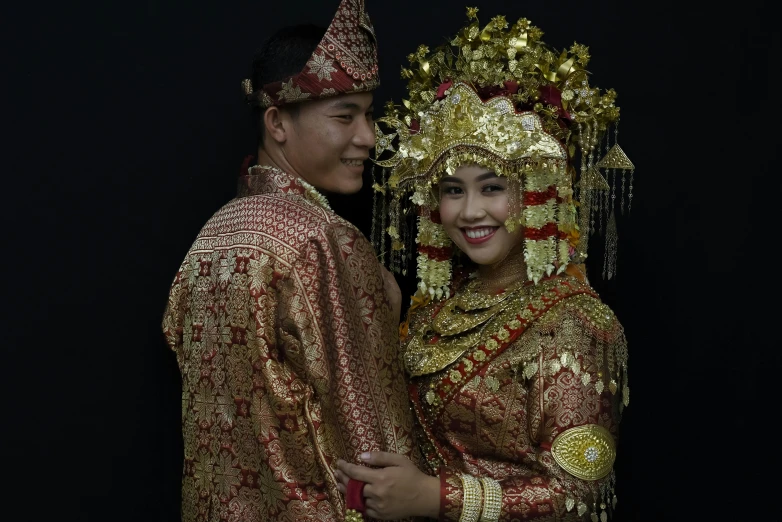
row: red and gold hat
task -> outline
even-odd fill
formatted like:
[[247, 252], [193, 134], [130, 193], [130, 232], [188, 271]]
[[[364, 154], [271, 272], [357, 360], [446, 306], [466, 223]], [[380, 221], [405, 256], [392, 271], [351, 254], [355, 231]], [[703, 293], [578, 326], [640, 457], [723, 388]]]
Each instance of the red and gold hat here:
[[324, 36], [300, 73], [256, 88], [249, 79], [243, 80], [242, 84], [248, 103], [264, 108], [352, 93], [374, 90], [379, 86], [376, 37], [368, 15], [364, 9], [364, 0], [342, 0], [336, 13]]

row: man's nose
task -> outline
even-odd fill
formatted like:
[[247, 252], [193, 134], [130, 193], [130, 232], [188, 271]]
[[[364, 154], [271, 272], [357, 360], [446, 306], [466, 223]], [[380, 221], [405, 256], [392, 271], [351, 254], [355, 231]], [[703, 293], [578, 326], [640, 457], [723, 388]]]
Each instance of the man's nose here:
[[360, 118], [357, 124], [358, 126], [355, 133], [353, 143], [357, 146], [364, 148], [371, 148], [375, 147], [375, 141], [374, 124], [372, 120], [367, 118]]

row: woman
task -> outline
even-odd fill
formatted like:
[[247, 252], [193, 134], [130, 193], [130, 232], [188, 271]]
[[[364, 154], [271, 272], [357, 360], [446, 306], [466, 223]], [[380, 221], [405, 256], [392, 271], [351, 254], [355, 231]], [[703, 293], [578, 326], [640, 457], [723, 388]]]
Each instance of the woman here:
[[[471, 22], [447, 46], [430, 51], [422, 46], [410, 59], [419, 71], [405, 70], [410, 97], [401, 111], [391, 107], [381, 122], [393, 127], [393, 133], [378, 139], [378, 150], [389, 149], [394, 155], [376, 162], [392, 170], [377, 187], [391, 194], [390, 223], [380, 223], [392, 238], [392, 267], [401, 268], [412, 246], [406, 219], [411, 202], [418, 217], [416, 241], [419, 289], [402, 330], [404, 361], [410, 381], [410, 395], [417, 422], [417, 441], [430, 467], [422, 473], [404, 456], [380, 452], [361, 455], [365, 466], [339, 461], [338, 477], [349, 504], [371, 517], [386, 519], [414, 516], [460, 521], [525, 520], [606, 520], [615, 505], [613, 465], [621, 411], [628, 402], [626, 342], [621, 325], [586, 280], [583, 263], [591, 230], [605, 225], [607, 240], [604, 274], [613, 275], [612, 244], [615, 237], [612, 197], [633, 166], [617, 145], [602, 141], [619, 119], [614, 92], [590, 88], [586, 80], [587, 48], [575, 44], [568, 53], [555, 52], [538, 39], [542, 33], [523, 18], [510, 28], [502, 16], [480, 28], [475, 9], [467, 9]], [[389, 140], [398, 135], [397, 149]]]

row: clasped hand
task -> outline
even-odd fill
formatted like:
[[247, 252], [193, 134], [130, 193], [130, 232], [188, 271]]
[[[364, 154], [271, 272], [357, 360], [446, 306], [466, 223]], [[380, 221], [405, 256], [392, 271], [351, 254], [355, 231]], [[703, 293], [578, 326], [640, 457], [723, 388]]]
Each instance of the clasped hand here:
[[389, 520], [414, 516], [439, 517], [439, 495], [440, 487], [439, 478], [427, 475], [420, 471], [411, 460], [400, 454], [385, 452], [371, 452], [362, 454], [362, 461], [372, 467], [352, 464], [340, 459], [337, 463], [336, 473], [339, 491], [345, 494], [348, 482], [351, 478], [365, 483], [363, 490], [367, 515], [373, 518]]

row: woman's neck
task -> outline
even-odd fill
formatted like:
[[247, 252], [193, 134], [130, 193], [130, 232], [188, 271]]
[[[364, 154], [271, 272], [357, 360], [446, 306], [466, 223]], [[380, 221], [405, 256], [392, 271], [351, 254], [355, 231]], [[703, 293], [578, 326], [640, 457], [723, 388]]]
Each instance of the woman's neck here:
[[524, 260], [524, 250], [522, 244], [511, 250], [505, 258], [495, 264], [479, 266], [476, 284], [478, 290], [482, 292], [491, 293], [499, 292], [522, 280], [526, 280], [527, 276], [526, 264]]

